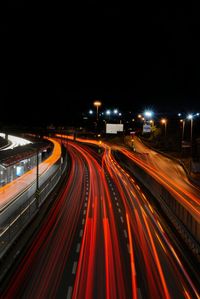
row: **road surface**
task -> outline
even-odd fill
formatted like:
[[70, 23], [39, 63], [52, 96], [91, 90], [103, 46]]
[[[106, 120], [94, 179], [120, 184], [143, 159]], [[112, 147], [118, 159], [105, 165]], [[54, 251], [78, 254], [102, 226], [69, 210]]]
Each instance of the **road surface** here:
[[199, 298], [199, 294], [177, 251], [166, 232], [159, 216], [150, 204], [146, 196], [137, 184], [112, 157], [110, 147], [106, 146], [101, 158], [93, 148], [68, 141], [67, 147], [73, 163], [68, 181], [63, 191], [44, 220], [37, 235], [32, 242], [27, 252], [20, 262], [7, 287], [4, 291], [2, 298], [66, 298], [81, 299], [100, 298], [104, 299], [131, 298], [163, 298], [192, 299]]

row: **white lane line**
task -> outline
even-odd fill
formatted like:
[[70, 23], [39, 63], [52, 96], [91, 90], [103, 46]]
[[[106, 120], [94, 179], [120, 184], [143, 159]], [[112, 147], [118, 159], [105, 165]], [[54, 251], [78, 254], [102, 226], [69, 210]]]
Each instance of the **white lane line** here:
[[80, 250], [80, 243], [77, 244], [76, 252], [78, 253]]
[[87, 202], [88, 198], [88, 197], [86, 197], [85, 199]]
[[83, 233], [83, 229], [81, 229], [80, 232], [79, 236], [82, 237]]
[[121, 216], [120, 218], [122, 223], [124, 223], [123, 217]]
[[141, 293], [140, 288], [137, 288], [137, 291], [138, 299], [142, 299], [142, 297]]
[[118, 209], [119, 213], [121, 213], [121, 209], [119, 207]]
[[117, 200], [117, 197], [115, 197], [115, 200]]
[[69, 288], [68, 286], [67, 299], [71, 299], [72, 295], [72, 287], [70, 286]]
[[76, 273], [77, 263], [78, 262], [74, 262], [72, 272], [72, 274], [75, 274]]
[[87, 214], [86, 213], [86, 210], [84, 210], [83, 215]]
[[119, 203], [117, 201], [116, 205], [119, 206]]
[[113, 192], [113, 196], [114, 195], [117, 193]]
[[85, 219], [82, 220], [82, 225], [84, 225], [85, 221]]
[[86, 207], [87, 207], [87, 202], [83, 205]]
[[124, 232], [125, 238], [128, 238], [127, 231], [125, 229]]

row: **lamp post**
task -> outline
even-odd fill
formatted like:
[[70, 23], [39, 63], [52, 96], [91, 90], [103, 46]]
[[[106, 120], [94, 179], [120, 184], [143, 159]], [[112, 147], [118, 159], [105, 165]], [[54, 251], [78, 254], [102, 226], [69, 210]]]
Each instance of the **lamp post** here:
[[108, 110], [106, 110], [106, 115], [110, 116], [109, 117], [109, 121], [110, 119], [111, 112], [108, 108]]
[[184, 139], [185, 125], [185, 119], [181, 119], [180, 121], [182, 124], [182, 138], [181, 136], [182, 143]]
[[92, 104], [96, 107], [97, 113], [96, 112], [97, 116], [96, 114], [97, 119], [97, 123], [99, 118], [98, 114], [98, 110], [102, 103], [100, 101], [96, 101]]
[[166, 139], [167, 125], [167, 120], [166, 119], [162, 119], [161, 122], [165, 127], [165, 147], [166, 145]]
[[187, 118], [189, 119], [191, 124], [190, 129], [190, 136], [191, 150], [191, 157], [192, 155], [192, 146], [193, 132], [193, 115], [191, 114], [189, 114]]

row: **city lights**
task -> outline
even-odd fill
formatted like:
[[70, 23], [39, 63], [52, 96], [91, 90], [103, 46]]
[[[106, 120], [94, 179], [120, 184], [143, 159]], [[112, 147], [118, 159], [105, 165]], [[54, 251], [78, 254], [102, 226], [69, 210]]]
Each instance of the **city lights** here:
[[153, 112], [148, 110], [144, 112], [144, 115], [149, 118], [151, 118], [153, 116]]

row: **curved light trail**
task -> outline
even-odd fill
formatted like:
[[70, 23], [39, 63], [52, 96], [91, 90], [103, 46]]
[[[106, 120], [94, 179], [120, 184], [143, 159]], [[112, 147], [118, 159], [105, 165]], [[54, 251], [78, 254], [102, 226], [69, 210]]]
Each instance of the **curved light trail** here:
[[[12, 135], [8, 135], [8, 139], [11, 143], [10, 145], [2, 149], [0, 149], [0, 151], [2, 150], [4, 151], [10, 149], [12, 149], [18, 146], [21, 146], [32, 143], [31, 141], [30, 143], [30, 141], [23, 138], [14, 136]], [[5, 138], [5, 134], [1, 133], [0, 132], [0, 136], [4, 138]]]
[[[187, 298], [195, 299], [199, 298], [199, 294], [178, 252], [172, 243], [158, 214], [134, 179], [119, 165], [112, 155], [110, 146], [104, 145], [104, 152], [101, 157], [88, 146], [68, 141], [66, 144], [72, 163], [70, 175], [63, 192], [57, 199], [53, 207], [44, 220], [36, 237], [33, 241], [4, 293], [2, 298], [36, 298], [111, 299], [150, 298], [175, 299]], [[99, 144], [88, 140], [87, 143]]]
[[[14, 199], [17, 195], [25, 189], [36, 180], [36, 166], [18, 178], [5, 185], [1, 187], [0, 188], [0, 210], [2, 209]], [[61, 155], [61, 148], [59, 143], [53, 139], [49, 138], [49, 140], [54, 144], [52, 153], [46, 160], [39, 164], [39, 175], [41, 175], [44, 173], [51, 167], [60, 159]]]

